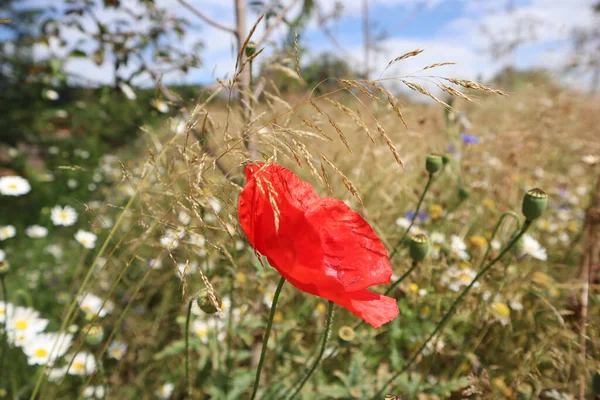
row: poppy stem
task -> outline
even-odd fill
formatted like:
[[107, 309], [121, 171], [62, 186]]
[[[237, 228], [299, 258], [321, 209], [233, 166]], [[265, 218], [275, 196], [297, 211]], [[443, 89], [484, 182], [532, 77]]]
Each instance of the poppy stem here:
[[325, 330], [321, 347], [320, 351], [316, 359], [310, 368], [307, 372], [302, 380], [299, 385], [289, 399], [292, 400], [299, 394], [303, 387], [312, 375], [318, 366], [324, 354], [328, 339], [330, 335], [333, 318], [333, 314], [334, 304], [332, 301], [329, 301], [328, 306], [328, 311]]
[[185, 329], [185, 373], [187, 393], [189, 398], [192, 398], [192, 386], [190, 381], [189, 372], [189, 327], [190, 323], [192, 306], [195, 299], [195, 297], [192, 297], [189, 302], [187, 310]]
[[409, 275], [418, 267], [419, 263], [418, 261], [413, 260], [412, 265], [409, 270], [408, 270], [401, 276], [388, 287], [384, 294], [385, 295], [389, 294], [392, 290], [396, 287]]
[[421, 353], [438, 332], [441, 332], [445, 324], [450, 318], [458, 305], [478, 280], [517, 243], [526, 232], [531, 225], [532, 221], [526, 220], [521, 230], [506, 246], [496, 258], [495, 258], [489, 263], [475, 276], [471, 282], [452, 303], [449, 309], [438, 324], [434, 330], [420, 347], [413, 355], [405, 366], [398, 372], [388, 380], [372, 399], [375, 400], [380, 398], [388, 387], [391, 384], [402, 374], [409, 370]]
[[494, 240], [497, 233], [505, 217], [511, 216], [511, 217], [515, 218], [517, 225], [517, 231], [521, 230], [521, 225], [519, 215], [512, 211], [507, 211], [502, 214], [497, 223], [489, 240], [486, 252], [483, 257], [480, 263], [479, 268], [480, 269], [487, 258], [491, 249], [492, 245], [492, 241]]
[[255, 379], [251, 399], [252, 400], [256, 397], [262, 369], [269, 339], [278, 299], [284, 283], [285, 283], [285, 279], [282, 275], [274, 295], [272, 303], [268, 322], [263, 340], [262, 348]]
[[397, 242], [392, 251], [389, 257], [390, 261], [394, 257], [410, 231], [418, 215], [424, 198], [429, 189], [431, 184], [433, 180], [434, 174], [430, 173], [428, 179], [427, 183], [418, 201], [416, 209], [412, 217], [409, 225], [406, 229], [401, 239]]

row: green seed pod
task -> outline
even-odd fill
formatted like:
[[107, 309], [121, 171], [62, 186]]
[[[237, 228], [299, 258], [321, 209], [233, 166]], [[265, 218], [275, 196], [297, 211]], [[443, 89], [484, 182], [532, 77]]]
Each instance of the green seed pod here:
[[426, 157], [426, 169], [430, 174], [434, 174], [436, 172], [441, 168], [443, 163], [442, 158], [440, 155], [434, 154], [432, 154]]
[[198, 293], [197, 298], [197, 303], [201, 310], [208, 314], [213, 314], [217, 312], [221, 309], [222, 303], [221, 299], [220, 299], [214, 290], [205, 288]]
[[470, 197], [470, 192], [467, 188], [463, 187], [460, 187], [458, 192], [458, 196], [461, 201], [463, 201]]
[[245, 53], [247, 57], [249, 57], [253, 56], [256, 52], [256, 44], [253, 42], [248, 42], [245, 48]]
[[10, 265], [7, 260], [0, 262], [0, 277], [4, 276], [8, 274], [10, 270]]
[[349, 343], [353, 341], [356, 337], [356, 334], [353, 328], [349, 326], [343, 326], [339, 328], [338, 332], [338, 336], [341, 342], [345, 343]]
[[442, 163], [445, 165], [449, 163], [451, 159], [449, 155], [447, 154], [443, 154], [442, 157]]
[[534, 220], [542, 215], [547, 207], [548, 203], [548, 195], [544, 190], [537, 188], [528, 191], [524, 197], [522, 207], [522, 212], [526, 219], [530, 221]]
[[88, 332], [85, 338], [85, 342], [91, 346], [95, 346], [101, 343], [103, 339], [104, 333], [103, 327], [97, 324], [89, 325], [83, 328], [83, 332]]
[[430, 241], [428, 236], [424, 234], [418, 234], [416, 235], [411, 235], [410, 240], [410, 255], [413, 260], [418, 262], [423, 260], [427, 255], [429, 251], [430, 245]]

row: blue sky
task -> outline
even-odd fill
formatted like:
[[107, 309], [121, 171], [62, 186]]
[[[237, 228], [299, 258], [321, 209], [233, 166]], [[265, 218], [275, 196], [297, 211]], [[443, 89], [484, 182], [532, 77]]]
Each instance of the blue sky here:
[[[380, 51], [372, 54], [369, 62], [376, 77], [390, 59], [417, 48], [423, 48], [425, 53], [400, 63], [387, 72], [386, 76], [409, 73], [434, 62], [453, 61], [458, 64], [444, 68], [443, 74], [468, 78], [488, 78], [504, 66], [532, 67], [564, 65], [570, 50], [568, 35], [575, 28], [598, 24], [590, 10], [594, 0], [369, 0], [371, 25], [375, 34], [385, 28], [391, 36], [379, 43]], [[231, 75], [235, 64], [233, 49], [234, 38], [228, 33], [215, 29], [193, 16], [175, 0], [156, 0], [157, 6], [168, 8], [174, 15], [186, 17], [195, 26], [188, 38], [181, 44], [184, 48], [199, 38], [206, 46], [200, 54], [204, 65], [186, 75], [172, 75], [164, 77], [167, 82], [195, 82], [207, 84], [213, 83], [216, 77], [224, 78]], [[363, 69], [361, 0], [339, 0], [344, 7], [340, 18], [327, 26], [344, 49], [344, 57], [358, 69]], [[187, 0], [201, 11], [227, 25], [234, 25], [233, 0]], [[314, 19], [302, 37], [302, 44], [311, 49], [313, 57], [325, 51], [336, 51], [330, 40], [323, 33]], [[74, 60], [67, 65], [69, 70], [107, 82], [112, 81], [110, 65], [98, 67], [86, 60]], [[490, 53], [490, 35], [483, 34], [484, 30], [494, 36], [509, 40], [520, 38], [527, 42], [513, 53], [503, 58], [493, 58]], [[30, 4], [46, 6], [56, 4], [55, 0], [23, 0]], [[324, 15], [333, 9], [335, 1], [320, 0]], [[41, 58], [53, 50], [40, 48], [38, 52]], [[123, 3], [135, 8], [136, 0], [122, 0]], [[100, 13], [100, 17], [109, 21], [114, 15]], [[251, 26], [257, 16], [251, 13], [248, 20]], [[272, 38], [277, 41], [284, 31], [280, 30]], [[259, 26], [255, 35], [261, 36], [264, 27]], [[138, 84], [148, 84], [148, 78], [142, 78]], [[268, 48], [262, 59], [267, 60], [269, 53]]]

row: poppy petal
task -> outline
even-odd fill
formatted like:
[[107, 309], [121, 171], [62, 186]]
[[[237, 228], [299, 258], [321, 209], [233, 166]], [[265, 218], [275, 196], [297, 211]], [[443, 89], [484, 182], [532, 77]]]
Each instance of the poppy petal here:
[[314, 203], [307, 213], [307, 218], [315, 227], [319, 231], [324, 255], [325, 269], [332, 269], [348, 291], [358, 291], [374, 285], [390, 283], [392, 269], [384, 245], [368, 223], [364, 220], [360, 214], [354, 211], [343, 201], [331, 198], [322, 198], [318, 203]]

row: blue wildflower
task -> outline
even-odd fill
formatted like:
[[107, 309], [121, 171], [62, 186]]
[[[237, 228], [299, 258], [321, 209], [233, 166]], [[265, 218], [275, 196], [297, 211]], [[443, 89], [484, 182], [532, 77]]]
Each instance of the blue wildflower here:
[[480, 140], [478, 136], [472, 135], [466, 134], [468, 133], [464, 133], [462, 134], [461, 135], [461, 139], [463, 143], [468, 144], [480, 144]]

